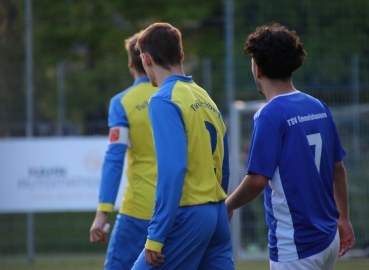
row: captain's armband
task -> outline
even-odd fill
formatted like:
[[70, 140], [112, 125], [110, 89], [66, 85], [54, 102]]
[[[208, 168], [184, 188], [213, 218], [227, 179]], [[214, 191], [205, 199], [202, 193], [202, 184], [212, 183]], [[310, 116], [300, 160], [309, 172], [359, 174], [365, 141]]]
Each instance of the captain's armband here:
[[111, 127], [109, 131], [109, 144], [124, 144], [128, 146], [130, 146], [129, 133], [129, 129], [126, 127]]

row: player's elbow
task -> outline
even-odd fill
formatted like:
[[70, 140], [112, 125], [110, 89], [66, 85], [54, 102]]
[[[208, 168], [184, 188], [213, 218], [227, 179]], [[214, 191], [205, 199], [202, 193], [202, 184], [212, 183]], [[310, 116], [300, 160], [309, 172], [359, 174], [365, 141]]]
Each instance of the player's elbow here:
[[341, 162], [336, 162], [334, 165], [334, 172], [335, 176], [342, 175], [346, 175], [346, 171], [345, 167], [343, 163], [343, 161], [339, 161]]

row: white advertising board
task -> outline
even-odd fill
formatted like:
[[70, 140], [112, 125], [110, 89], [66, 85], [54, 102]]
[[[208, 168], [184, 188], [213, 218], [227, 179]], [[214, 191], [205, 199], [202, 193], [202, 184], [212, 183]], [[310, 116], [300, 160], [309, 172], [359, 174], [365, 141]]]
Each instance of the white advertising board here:
[[[61, 137], [6, 139], [0, 139], [0, 213], [68, 211], [95, 211], [98, 203], [98, 198], [102, 164], [107, 146], [108, 138], [104, 136], [97, 137]], [[126, 180], [124, 172], [116, 200], [115, 209], [119, 208]]]

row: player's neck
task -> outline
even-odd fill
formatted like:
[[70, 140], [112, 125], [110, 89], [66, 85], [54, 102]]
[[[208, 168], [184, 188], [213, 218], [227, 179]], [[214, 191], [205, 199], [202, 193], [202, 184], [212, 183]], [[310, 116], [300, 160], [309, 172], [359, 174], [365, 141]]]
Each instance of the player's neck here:
[[286, 81], [276, 80], [267, 80], [263, 82], [262, 88], [262, 92], [265, 96], [267, 100], [268, 101], [269, 101], [273, 98], [280, 95], [286, 94], [297, 91], [294, 86], [292, 82], [292, 79]]
[[130, 74], [131, 74], [134, 79], [135, 80], [136, 80], [143, 77], [147, 77], [146, 73], [143, 73], [138, 71], [132, 66], [133, 67], [129, 67]]
[[148, 76], [144, 73], [140, 73], [136, 72], [133, 74], [134, 80], [136, 80], [140, 78], [145, 78]]
[[157, 84], [160, 88], [166, 78], [172, 75], [176, 75], [174, 74], [181, 75], [185, 75], [183, 69], [182, 65], [178, 65], [176, 66], [171, 66], [170, 69], [165, 69], [159, 66], [155, 66], [153, 71], [154, 71], [156, 79]]

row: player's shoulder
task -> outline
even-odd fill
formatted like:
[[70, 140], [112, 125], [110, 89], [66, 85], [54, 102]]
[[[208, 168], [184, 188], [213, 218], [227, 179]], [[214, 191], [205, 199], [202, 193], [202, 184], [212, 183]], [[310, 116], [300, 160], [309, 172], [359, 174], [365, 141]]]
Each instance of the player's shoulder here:
[[297, 106], [301, 108], [307, 108], [305, 109], [310, 110], [313, 112], [325, 111], [329, 111], [329, 109], [327, 105], [321, 100], [317, 98], [306, 93], [304, 93], [300, 92], [299, 98], [295, 100], [292, 100], [292, 102], [296, 102]]
[[162, 85], [158, 91], [151, 96], [151, 99], [167, 99], [171, 100], [173, 90], [175, 83], [176, 82], [172, 81]]
[[111, 106], [118, 104], [120, 104], [120, 102], [125, 93], [126, 90], [123, 91], [118, 93], [111, 98], [110, 102]]
[[280, 116], [285, 114], [286, 112], [291, 110], [292, 107], [289, 105], [296, 103], [298, 99], [304, 98], [305, 93], [301, 95], [301, 92], [297, 91], [295, 92], [279, 95], [275, 97], [270, 100], [261, 108], [254, 114], [254, 120], [262, 116], [264, 116], [271, 119], [276, 119], [280, 118]]
[[157, 91], [158, 91], [159, 88], [152, 85], [148, 77], [142, 77], [140, 78], [135, 80], [134, 84], [128, 89], [127, 89], [130, 93], [135, 92], [149, 92], [153, 93]]
[[254, 115], [254, 119], [255, 119], [261, 116], [272, 116], [276, 114], [276, 112], [280, 112], [283, 108], [283, 107], [280, 102], [276, 102], [276, 100], [274, 99], [272, 99], [259, 109], [257, 111]]
[[157, 92], [157, 96], [165, 97], [167, 98], [171, 96], [173, 92], [182, 88], [186, 88], [187, 86], [185, 85], [189, 84], [193, 84], [192, 76], [187, 76], [176, 74], [174, 74], [167, 77], [162, 84], [159, 91]]
[[118, 93], [111, 98], [111, 102], [118, 102], [120, 103], [123, 98], [128, 98], [133, 95], [136, 95], [138, 91], [139, 91], [143, 88], [148, 91], [154, 93], [158, 90], [158, 88], [151, 85], [150, 81], [147, 82], [145, 81], [143, 82], [136, 83], [132, 85], [124, 90]]
[[292, 106], [294, 105], [303, 106], [308, 106], [314, 103], [316, 104], [320, 104], [322, 102], [314, 97], [302, 92], [298, 91], [293, 92], [280, 95], [279, 95], [271, 99], [262, 109], [262, 111], [271, 111], [290, 110], [296, 106]]
[[117, 110], [117, 107], [124, 107], [122, 101], [125, 96], [133, 89], [134, 85], [133, 85], [114, 95], [110, 100], [110, 108], [116, 108]]

